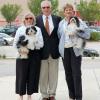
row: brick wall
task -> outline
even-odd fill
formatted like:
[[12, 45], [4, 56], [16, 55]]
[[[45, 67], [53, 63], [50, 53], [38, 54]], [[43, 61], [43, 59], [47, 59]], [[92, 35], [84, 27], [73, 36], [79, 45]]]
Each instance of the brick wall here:
[[[17, 24], [21, 23], [21, 18], [23, 17], [24, 13], [28, 12], [29, 10], [27, 4], [27, 2], [30, 0], [0, 0], [0, 7], [4, 4], [10, 3], [13, 4], [17, 4], [21, 6], [22, 8], [22, 12], [18, 15], [17, 20], [17, 21], [13, 22]], [[74, 5], [75, 8], [75, 5], [79, 4], [80, 0], [58, 0], [59, 2], [59, 9], [63, 9], [62, 8], [66, 3], [70, 3]], [[5, 20], [1, 14], [0, 15], [0, 26], [3, 25], [7, 24]], [[79, 14], [76, 10], [76, 12], [79, 17]], [[98, 0], [96, 1], [100, 2], [100, 0]], [[85, 1], [89, 1], [91, 0], [87, 0]], [[33, 4], [33, 6], [34, 6], [34, 5]]]

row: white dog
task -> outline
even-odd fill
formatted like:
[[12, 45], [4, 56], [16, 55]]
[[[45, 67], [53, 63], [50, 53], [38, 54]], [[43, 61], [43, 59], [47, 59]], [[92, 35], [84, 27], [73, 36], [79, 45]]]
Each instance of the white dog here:
[[69, 39], [70, 37], [73, 43], [76, 48], [84, 48], [85, 46], [85, 40], [80, 37], [77, 33], [83, 32], [84, 34], [84, 29], [83, 31], [80, 27], [80, 23], [78, 18], [74, 16], [75, 17], [71, 17], [69, 21], [67, 29], [69, 30], [67, 32], [69, 36]]
[[25, 35], [20, 36], [18, 42], [17, 41], [17, 46], [19, 53], [19, 58], [22, 59], [27, 59], [28, 57], [29, 50], [34, 50], [35, 48], [35, 44], [37, 40], [36, 38], [36, 34], [37, 30], [36, 30], [35, 26], [31, 26], [26, 28], [26, 32]]

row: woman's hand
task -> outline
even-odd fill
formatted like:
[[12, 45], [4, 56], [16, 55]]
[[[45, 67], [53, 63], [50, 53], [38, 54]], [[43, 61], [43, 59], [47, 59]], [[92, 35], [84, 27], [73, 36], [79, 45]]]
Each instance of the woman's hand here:
[[23, 47], [24, 48], [19, 48], [18, 51], [20, 54], [28, 54], [29, 52], [29, 50], [27, 48]]

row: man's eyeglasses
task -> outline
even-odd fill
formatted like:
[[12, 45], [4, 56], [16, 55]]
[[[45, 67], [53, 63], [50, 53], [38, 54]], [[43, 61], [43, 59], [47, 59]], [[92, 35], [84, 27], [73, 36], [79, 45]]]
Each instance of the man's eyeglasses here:
[[48, 6], [46, 7], [42, 7], [43, 9], [47, 9], [45, 8], [49, 9], [51, 7]]
[[26, 18], [24, 19], [27, 20], [29, 19], [32, 20], [34, 18], [30, 17], [28, 17]]

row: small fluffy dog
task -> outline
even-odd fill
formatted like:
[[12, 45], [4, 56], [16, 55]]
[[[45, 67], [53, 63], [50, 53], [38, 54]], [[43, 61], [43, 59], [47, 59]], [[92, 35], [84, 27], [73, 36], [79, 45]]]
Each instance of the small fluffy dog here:
[[36, 34], [37, 34], [37, 30], [35, 26], [29, 26], [31, 27], [27, 27], [26, 30], [26, 37], [28, 40], [28, 46], [27, 44], [28, 49], [33, 50], [35, 49], [35, 45], [37, 41]]
[[86, 43], [84, 39], [83, 39], [76, 33], [83, 33], [84, 35], [84, 29], [83, 31], [80, 27], [80, 23], [79, 19], [75, 16], [74, 16], [70, 18], [68, 25], [68, 34], [72, 41], [75, 46], [75, 47], [80, 48], [84, 48]]
[[35, 48], [35, 44], [37, 40], [36, 38], [36, 34], [37, 30], [35, 26], [31, 26], [26, 28], [26, 32], [25, 35], [20, 36], [18, 42], [17, 41], [17, 46], [19, 53], [19, 58], [22, 59], [27, 59], [28, 57], [29, 50], [34, 50]]

